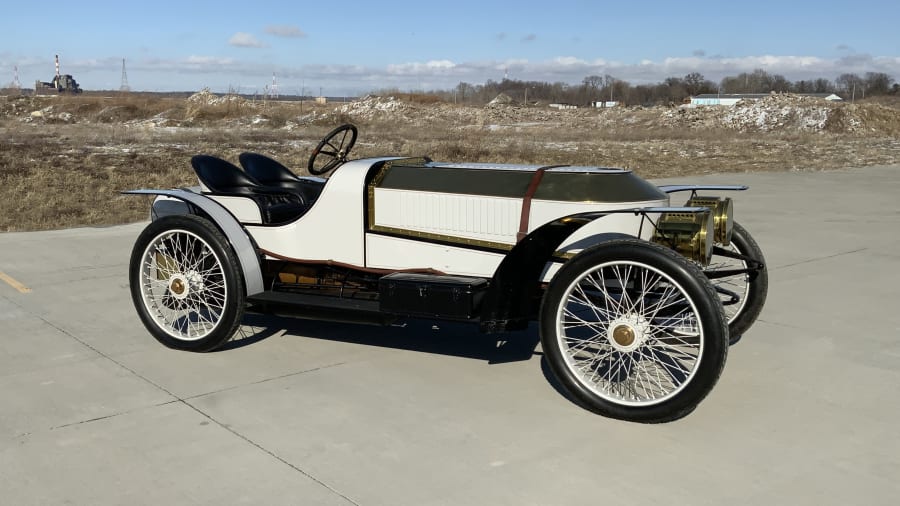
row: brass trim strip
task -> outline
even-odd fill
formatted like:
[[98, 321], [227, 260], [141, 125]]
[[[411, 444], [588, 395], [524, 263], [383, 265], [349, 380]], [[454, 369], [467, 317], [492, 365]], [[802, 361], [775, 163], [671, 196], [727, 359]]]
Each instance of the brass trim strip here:
[[431, 268], [386, 269], [365, 267], [347, 263], [331, 260], [314, 260], [293, 258], [282, 255], [260, 248], [258, 251], [262, 254], [277, 260], [299, 265], [315, 265], [339, 267], [364, 272], [378, 274], [403, 273], [413, 273], [443, 275], [447, 274], [442, 271]]
[[370, 225], [369, 231], [378, 234], [385, 234], [404, 238], [419, 239], [436, 242], [462, 245], [481, 249], [498, 250], [498, 252], [507, 252], [513, 249], [514, 245], [512, 244], [481, 240], [419, 231], [399, 228], [376, 225]]

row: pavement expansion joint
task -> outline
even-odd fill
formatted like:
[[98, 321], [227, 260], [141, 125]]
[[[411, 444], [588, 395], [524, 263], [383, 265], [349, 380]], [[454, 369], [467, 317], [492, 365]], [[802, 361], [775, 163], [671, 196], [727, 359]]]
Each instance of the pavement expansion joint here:
[[265, 447], [236, 430], [232, 427], [221, 422], [198, 407], [185, 400], [181, 400], [181, 402], [212, 422], [261, 451], [297, 472], [309, 479], [355, 506], [360, 506], [359, 503], [349, 497], [303, 469], [278, 455], [273, 451]]
[[835, 254], [812, 258], [788, 264], [775, 267], [776, 266], [770, 266], [770, 270], [778, 270], [796, 266], [806, 264], [813, 263], [862, 252], [868, 251], [870, 248], [860, 248], [858, 249], [835, 253]]
[[292, 372], [255, 381], [231, 386], [211, 391], [193, 395], [180, 400], [185, 400], [183, 401], [198, 399], [224, 392], [242, 388], [249, 386], [261, 384], [277, 380], [305, 374], [336, 367], [347, 364], [349, 362], [337, 362], [299, 371]]

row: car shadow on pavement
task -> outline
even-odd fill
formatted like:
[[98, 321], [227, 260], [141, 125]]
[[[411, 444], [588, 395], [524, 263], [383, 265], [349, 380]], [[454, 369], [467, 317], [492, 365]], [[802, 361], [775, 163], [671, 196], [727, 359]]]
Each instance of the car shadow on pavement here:
[[400, 325], [382, 326], [330, 322], [254, 314], [244, 315], [242, 331], [218, 351], [226, 351], [254, 344], [281, 332], [290, 337], [316, 339], [421, 352], [482, 360], [492, 364], [497, 364], [529, 360], [536, 355], [542, 355], [536, 349], [539, 338], [536, 324], [523, 331], [494, 334], [482, 334], [474, 324], [441, 321], [409, 320]]

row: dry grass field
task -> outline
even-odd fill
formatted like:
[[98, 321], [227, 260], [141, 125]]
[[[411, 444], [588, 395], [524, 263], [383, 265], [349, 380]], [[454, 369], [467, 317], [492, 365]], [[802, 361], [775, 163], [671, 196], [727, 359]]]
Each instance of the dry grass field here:
[[148, 203], [145, 198], [120, 196], [124, 189], [172, 187], [197, 184], [189, 162], [191, 155], [204, 152], [234, 161], [243, 150], [268, 154], [302, 174], [312, 148], [330, 128], [349, 121], [358, 125], [361, 135], [351, 157], [383, 155], [428, 156], [440, 161], [462, 161], [591, 165], [628, 167], [647, 178], [750, 171], [816, 170], [900, 163], [900, 110], [896, 102], [837, 104], [791, 96], [773, 96], [757, 103], [721, 109], [637, 108], [558, 110], [540, 106], [461, 106], [409, 97], [367, 97], [351, 103], [324, 104], [248, 100], [238, 97], [220, 97], [202, 92], [184, 100], [141, 95], [97, 96], [0, 97], [0, 231], [42, 230], [81, 226], [102, 226], [143, 220], [147, 217]]

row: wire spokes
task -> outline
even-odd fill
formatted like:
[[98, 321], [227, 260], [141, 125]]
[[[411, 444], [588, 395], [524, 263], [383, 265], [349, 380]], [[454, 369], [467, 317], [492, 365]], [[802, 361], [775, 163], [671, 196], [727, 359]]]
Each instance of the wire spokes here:
[[201, 339], [209, 335], [217, 327], [224, 313], [228, 289], [221, 260], [206, 241], [194, 233], [184, 230], [171, 230], [159, 235], [151, 241], [145, 250], [140, 270], [141, 292], [145, 306], [159, 328], [175, 338], [190, 341]]
[[[750, 276], [746, 270], [748, 266], [747, 262], [741, 259], [722, 255], [714, 255], [710, 263], [706, 268], [706, 272], [727, 271], [738, 271], [734, 275], [722, 277], [716, 277], [710, 280], [719, 291], [725, 313], [726, 319], [729, 324], [734, 321], [745, 305], [750, 291]], [[726, 249], [739, 255], [743, 254], [733, 241]], [[733, 300], [732, 294], [736, 296], [737, 300]]]
[[604, 263], [585, 272], [571, 284], [558, 311], [559, 342], [567, 365], [581, 383], [603, 398], [622, 404], [643, 405], [658, 403], [676, 394], [688, 383], [699, 365], [703, 342], [703, 335], [696, 308], [683, 288], [669, 276], [654, 267], [637, 262], [621, 261]]

